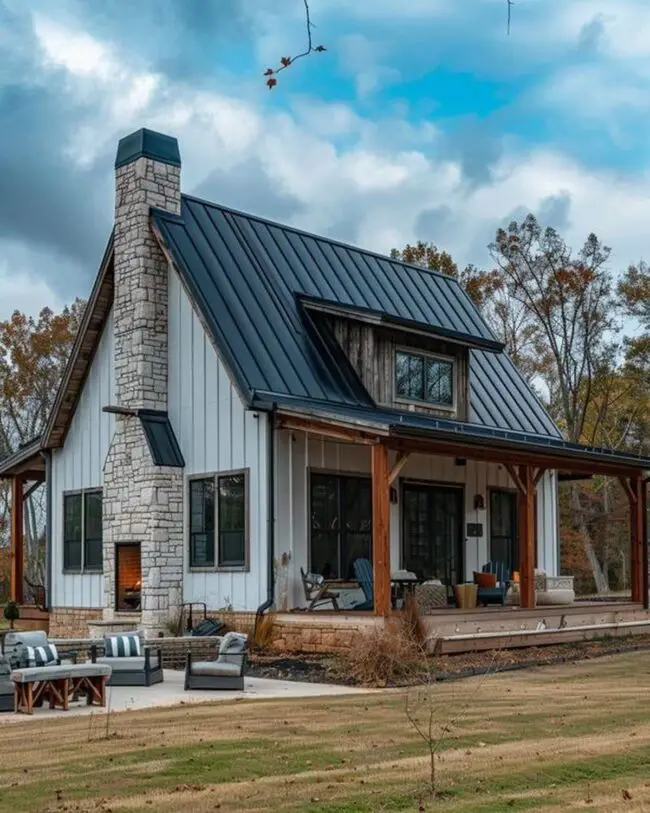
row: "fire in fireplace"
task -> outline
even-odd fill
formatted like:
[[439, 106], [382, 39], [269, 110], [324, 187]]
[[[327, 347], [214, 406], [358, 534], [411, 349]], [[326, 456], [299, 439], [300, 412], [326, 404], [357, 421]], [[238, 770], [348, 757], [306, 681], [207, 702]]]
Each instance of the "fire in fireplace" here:
[[141, 554], [140, 543], [124, 543], [116, 545], [116, 611], [136, 611], [140, 609], [141, 603]]

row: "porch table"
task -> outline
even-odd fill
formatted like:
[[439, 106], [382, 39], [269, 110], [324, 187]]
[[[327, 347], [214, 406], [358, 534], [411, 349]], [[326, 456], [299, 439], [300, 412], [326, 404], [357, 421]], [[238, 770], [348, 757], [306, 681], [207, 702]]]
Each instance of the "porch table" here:
[[403, 578], [391, 578], [392, 605], [395, 607], [398, 599], [400, 596], [398, 594], [401, 588], [401, 597], [405, 598], [406, 594], [409, 593], [413, 594], [416, 586], [423, 583], [426, 580], [416, 577], [409, 578], [405, 577]]

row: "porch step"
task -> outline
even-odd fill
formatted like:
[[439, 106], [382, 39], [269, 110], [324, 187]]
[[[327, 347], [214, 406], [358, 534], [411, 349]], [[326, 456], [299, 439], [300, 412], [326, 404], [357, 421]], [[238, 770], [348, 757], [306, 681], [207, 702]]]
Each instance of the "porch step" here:
[[606, 637], [614, 637], [619, 638], [634, 635], [650, 634], [650, 619], [635, 621], [626, 621], [598, 624], [574, 626], [561, 629], [520, 630], [509, 632], [491, 632], [442, 636], [435, 641], [434, 651], [438, 654], [454, 654], [499, 649], [523, 648], [535, 646], [554, 645], [586, 641]]

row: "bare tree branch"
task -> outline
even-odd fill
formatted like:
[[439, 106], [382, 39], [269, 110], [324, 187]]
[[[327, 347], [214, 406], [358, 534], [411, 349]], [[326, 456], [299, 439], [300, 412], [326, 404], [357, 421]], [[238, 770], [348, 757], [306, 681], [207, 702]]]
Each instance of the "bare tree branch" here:
[[298, 60], [308, 56], [313, 53], [321, 53], [327, 50], [323, 45], [313, 46], [312, 32], [313, 24], [310, 17], [310, 10], [308, 0], [303, 0], [305, 11], [305, 19], [307, 35], [307, 47], [303, 52], [294, 57], [282, 57], [280, 61], [280, 67], [275, 69], [269, 68], [265, 71], [264, 76], [268, 78], [266, 83], [269, 89], [273, 89], [277, 84], [277, 74], [294, 64]]

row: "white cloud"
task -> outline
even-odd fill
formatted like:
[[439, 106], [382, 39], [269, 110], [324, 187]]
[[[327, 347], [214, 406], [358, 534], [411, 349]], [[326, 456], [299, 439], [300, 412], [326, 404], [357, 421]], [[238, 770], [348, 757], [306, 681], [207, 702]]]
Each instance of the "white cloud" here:
[[36, 269], [24, 269], [18, 270], [7, 263], [0, 261], [0, 320], [5, 320], [16, 310], [35, 316], [45, 307], [49, 307], [56, 312], [62, 308], [63, 304], [55, 293], [42, 278], [38, 278]]
[[[36, 30], [46, 57], [43, 70], [64, 70], [71, 94], [89, 94], [101, 98], [83, 132], [83, 160], [93, 163], [109, 141], [143, 125], [178, 136], [183, 160], [183, 185], [188, 193], [219, 169], [237, 178], [243, 167], [255, 166], [275, 191], [300, 205], [293, 223], [317, 231], [349, 228], [357, 243], [383, 252], [417, 238], [434, 239], [461, 261], [488, 262], [485, 247], [501, 220], [523, 205], [536, 212], [548, 198], [563, 193], [571, 199], [567, 239], [577, 247], [592, 230], [615, 249], [615, 262], [621, 267], [643, 255], [650, 208], [647, 177], [622, 178], [612, 173], [592, 171], [550, 150], [512, 149], [494, 168], [491, 183], [479, 187], [465, 184], [460, 164], [439, 154], [437, 128], [427, 121], [420, 126], [385, 117], [377, 122], [363, 117], [346, 105], [297, 100], [293, 112], [282, 112], [270, 102], [265, 110], [254, 95], [249, 98], [226, 92], [199, 92], [180, 84], [171, 84], [117, 53], [110, 44], [96, 41], [82, 32], [63, 30], [42, 17]], [[45, 286], [39, 291], [23, 272], [14, 284], [12, 296], [19, 299], [17, 291], [31, 289], [32, 302], [51, 294]], [[436, 233], [419, 233], [422, 214], [445, 210], [444, 222]], [[259, 208], [257, 212], [273, 219], [275, 212]]]

